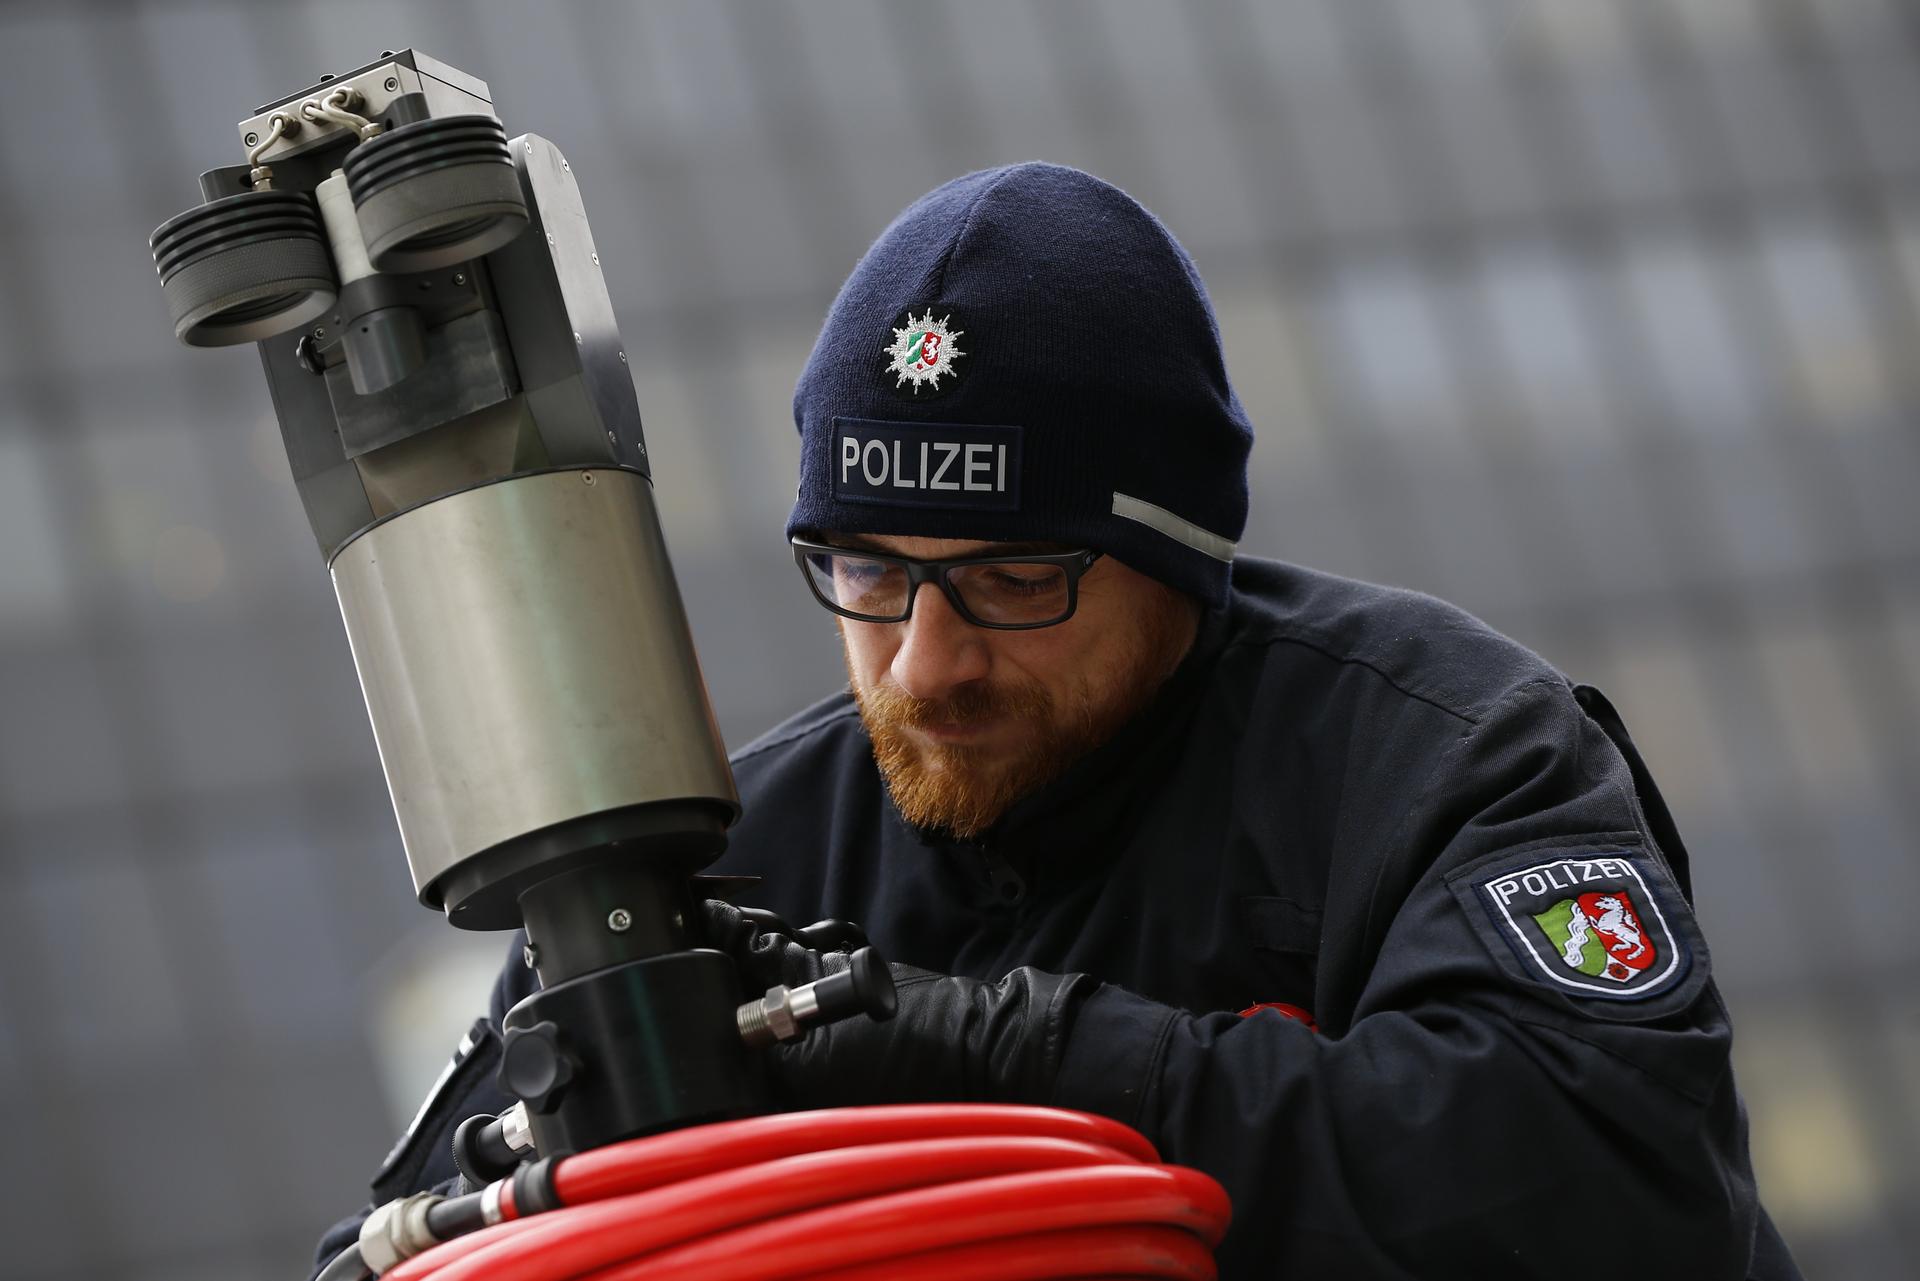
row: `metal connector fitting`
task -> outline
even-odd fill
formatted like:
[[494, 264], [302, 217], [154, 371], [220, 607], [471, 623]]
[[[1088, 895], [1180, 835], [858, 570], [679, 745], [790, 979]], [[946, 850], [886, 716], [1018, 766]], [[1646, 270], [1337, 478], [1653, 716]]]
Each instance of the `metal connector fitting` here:
[[862, 1015], [881, 1021], [892, 1018], [898, 1008], [895, 984], [887, 964], [869, 947], [861, 947], [845, 959], [843, 968], [833, 969], [834, 958], [826, 962], [830, 972], [818, 980], [794, 989], [775, 985], [762, 999], [745, 1003], [736, 1009], [736, 1023], [744, 1042], [753, 1049], [798, 1038], [812, 1026]]
[[427, 1215], [431, 1207], [446, 1198], [423, 1192], [389, 1202], [375, 1209], [363, 1223], [358, 1240], [362, 1261], [377, 1277], [400, 1262], [439, 1243], [428, 1228]]
[[501, 1202], [503, 1194], [510, 1180], [501, 1179], [488, 1184], [482, 1191], [481, 1209], [484, 1224], [490, 1227], [499, 1224], [505, 1217]]
[[502, 1141], [513, 1152], [525, 1152], [534, 1149], [534, 1140], [531, 1133], [528, 1109], [524, 1103], [517, 1103], [500, 1115]]
[[792, 990], [784, 985], [772, 987], [762, 999], [745, 1003], [736, 1011], [736, 1020], [743, 1039], [749, 1047], [759, 1048], [773, 1043], [798, 1039], [818, 1014], [818, 1005], [812, 983]]

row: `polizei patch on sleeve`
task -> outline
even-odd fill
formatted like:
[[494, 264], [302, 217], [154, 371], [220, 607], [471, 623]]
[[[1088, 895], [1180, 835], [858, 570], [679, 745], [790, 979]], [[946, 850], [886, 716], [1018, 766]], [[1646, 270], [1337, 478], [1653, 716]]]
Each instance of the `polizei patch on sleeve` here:
[[1520, 955], [1554, 984], [1588, 996], [1637, 999], [1669, 989], [1686, 971], [1688, 958], [1654, 893], [1633, 861], [1622, 854], [1553, 858], [1491, 875], [1478, 884], [1494, 919], [1510, 933]]
[[1019, 510], [1022, 430], [1019, 426], [894, 422], [836, 417], [832, 443], [833, 492], [839, 500], [901, 506], [954, 508], [993, 511]]

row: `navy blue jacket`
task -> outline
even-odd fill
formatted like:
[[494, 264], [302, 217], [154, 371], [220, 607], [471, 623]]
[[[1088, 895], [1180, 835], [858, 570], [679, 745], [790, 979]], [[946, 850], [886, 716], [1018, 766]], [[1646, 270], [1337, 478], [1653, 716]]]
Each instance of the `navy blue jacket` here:
[[[929, 843], [890, 805], [851, 697], [842, 692], [743, 748], [733, 760], [746, 811], [715, 871], [764, 877], [750, 902], [798, 923], [831, 916], [858, 921], [888, 960], [991, 980], [1020, 965], [1103, 979], [1072, 1026], [1053, 1102], [1118, 1118], [1143, 1130], [1167, 1159], [1212, 1173], [1234, 1199], [1235, 1223], [1219, 1254], [1223, 1277], [1557, 1276], [1600, 1234], [1645, 1277], [1797, 1277], [1757, 1199], [1729, 1059], [1730, 1026], [1690, 904], [1686, 855], [1663, 802], [1608, 703], [1468, 615], [1431, 598], [1242, 557], [1228, 606], [1207, 615], [1192, 653], [1147, 711], [974, 843]], [[502, 1105], [475, 1054], [388, 1163], [376, 1201], [451, 1175], [442, 1126]], [[511, 960], [495, 993], [492, 1026], [533, 980]]]

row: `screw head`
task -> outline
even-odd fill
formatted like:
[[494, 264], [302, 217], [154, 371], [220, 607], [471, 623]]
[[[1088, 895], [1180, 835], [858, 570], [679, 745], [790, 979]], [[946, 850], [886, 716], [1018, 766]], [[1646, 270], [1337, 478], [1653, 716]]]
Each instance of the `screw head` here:
[[384, 84], [385, 89], [391, 92], [398, 88], [398, 78], [389, 76], [385, 79]]
[[599, 257], [598, 257], [597, 251], [591, 254], [591, 260], [594, 265], [599, 265]]
[[457, 286], [464, 286], [466, 282], [466, 278], [464, 273], [456, 273], [452, 278], [452, 283]]
[[538, 960], [538, 950], [536, 945], [530, 942], [523, 946], [522, 957], [524, 965], [530, 969], [535, 968]]
[[250, 131], [245, 135], [244, 142], [246, 146], [251, 147], [257, 145], [259, 135], [255, 132]]
[[[615, 908], [609, 915], [607, 919], [608, 928], [612, 931], [618, 933], [627, 931], [632, 926], [632, 916], [625, 908]], [[589, 481], [592, 473], [589, 473]]]
[[572, 334], [577, 346], [583, 344], [583, 337], [577, 330]]
[[324, 327], [316, 326], [313, 331], [313, 335], [316, 340], [324, 340], [326, 336], [327, 332]]
[[621, 351], [618, 353], [621, 363], [628, 363], [628, 358], [627, 353]]
[[[613, 916], [626, 916], [625, 909], [616, 909], [615, 913], [609, 917], [610, 927], [619, 930], [626, 929], [626, 925], [613, 925]], [[583, 473], [583, 482], [590, 487], [596, 484], [595, 474], [589, 471]]]

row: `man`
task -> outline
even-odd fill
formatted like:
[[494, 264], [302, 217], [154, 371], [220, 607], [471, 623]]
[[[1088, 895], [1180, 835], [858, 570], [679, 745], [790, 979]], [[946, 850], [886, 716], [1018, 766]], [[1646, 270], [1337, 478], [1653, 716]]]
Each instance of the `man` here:
[[[1757, 1201], [1728, 1056], [1730, 1029], [1689, 904], [1685, 852], [1658, 793], [1608, 703], [1470, 617], [1435, 600], [1233, 554], [1246, 514], [1247, 420], [1227, 381], [1211, 308], [1191, 261], [1163, 227], [1123, 192], [1071, 169], [1033, 164], [973, 174], [939, 188], [901, 214], [858, 265], [832, 308], [795, 393], [802, 476], [788, 530], [808, 588], [841, 622], [851, 687], [742, 749], [734, 762], [746, 812], [717, 871], [762, 876], [755, 903], [791, 920], [856, 920], [900, 970], [900, 1014], [891, 1024], [839, 1023], [778, 1054], [777, 1089], [791, 1107], [922, 1098], [1046, 1103], [1111, 1115], [1140, 1128], [1169, 1160], [1209, 1171], [1233, 1196], [1236, 1223], [1219, 1252], [1223, 1276], [1555, 1276], [1599, 1248], [1645, 1275], [1702, 1278], [1797, 1275]], [[453, 1119], [503, 1105], [473, 1055], [375, 1185], [378, 1201], [452, 1172], [428, 1157]], [[709, 904], [711, 933], [757, 984], [803, 982], [837, 963]], [[494, 997], [493, 1024], [533, 981], [514, 961]]]

